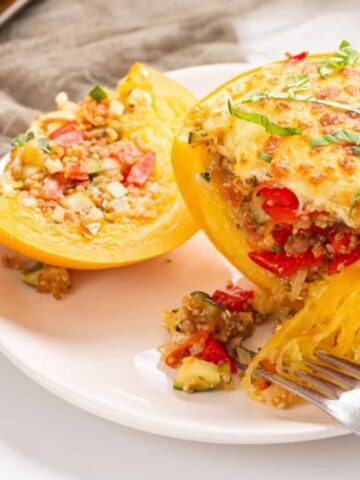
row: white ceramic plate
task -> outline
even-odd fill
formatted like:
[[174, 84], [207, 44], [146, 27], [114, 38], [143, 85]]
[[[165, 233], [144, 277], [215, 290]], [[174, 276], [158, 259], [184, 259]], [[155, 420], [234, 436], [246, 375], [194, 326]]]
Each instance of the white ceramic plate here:
[[[190, 395], [172, 390], [169, 374], [160, 363], [156, 347], [167, 340], [167, 334], [161, 327], [161, 312], [165, 307], [176, 306], [184, 294], [196, 289], [210, 291], [225, 284], [230, 277], [236, 275], [201, 232], [185, 245], [166, 255], [139, 265], [110, 271], [96, 272], [73, 272], [73, 292], [59, 303], [46, 295], [39, 295], [21, 283], [18, 272], [0, 269], [0, 350], [31, 378], [58, 396], [94, 414], [131, 427], [154, 433], [191, 440], [225, 443], [269, 443], [290, 442], [331, 437], [348, 433], [345, 429], [315, 407], [304, 403], [287, 410], [279, 410], [251, 401], [239, 390], [230, 393], [218, 392]], [[183, 83], [200, 96], [247, 67], [243, 63], [189, 68], [172, 72], [171, 76]]]

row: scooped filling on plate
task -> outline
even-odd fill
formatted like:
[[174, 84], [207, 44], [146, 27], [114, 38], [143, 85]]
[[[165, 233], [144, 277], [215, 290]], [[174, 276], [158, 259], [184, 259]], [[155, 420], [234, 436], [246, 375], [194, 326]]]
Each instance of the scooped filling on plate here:
[[11, 158], [1, 179], [1, 190], [8, 194], [12, 191], [21, 192], [23, 205], [39, 209], [55, 223], [71, 222], [76, 225], [85, 236], [91, 237], [96, 235], [104, 222], [130, 222], [135, 219], [154, 218], [157, 213], [156, 206], [162, 199], [162, 191], [152, 175], [156, 166], [156, 154], [144, 147], [134, 139], [122, 138], [121, 132], [123, 115], [137, 108], [145, 108], [151, 99], [148, 93], [136, 88], [130, 91], [126, 100], [120, 99], [116, 92], [99, 85], [92, 89], [87, 97], [78, 103], [71, 102], [63, 91], [56, 98], [58, 110], [38, 117], [27, 132], [19, 135], [12, 140]]
[[[191, 392], [207, 391], [216, 388], [223, 388], [228, 389], [234, 387], [232, 375], [243, 371], [250, 362], [254, 354], [242, 346], [244, 340], [251, 336], [256, 326], [269, 319], [274, 319], [274, 313], [259, 313], [263, 308], [264, 299], [257, 293], [230, 284], [223, 290], [217, 290], [211, 295], [201, 291], [197, 291], [185, 296], [181, 304], [177, 309], [164, 311], [165, 326], [168, 330], [171, 337], [171, 343], [167, 344], [160, 348], [165, 365], [178, 370], [173, 384], [175, 389]], [[283, 315], [290, 314], [288, 309]]]

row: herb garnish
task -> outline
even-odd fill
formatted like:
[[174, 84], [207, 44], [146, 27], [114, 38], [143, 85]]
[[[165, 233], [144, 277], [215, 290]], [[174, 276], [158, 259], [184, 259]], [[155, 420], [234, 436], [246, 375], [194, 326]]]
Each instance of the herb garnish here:
[[45, 138], [42, 138], [38, 140], [38, 144], [40, 148], [40, 149], [46, 153], [50, 154], [51, 152], [51, 150], [49, 146], [49, 140]]
[[23, 147], [25, 144], [26, 143], [34, 138], [34, 133], [30, 131], [31, 132], [20, 134], [14, 137], [11, 142], [11, 146], [19, 147]]
[[260, 125], [269, 133], [282, 136], [299, 135], [303, 133], [302, 129], [293, 127], [283, 127], [276, 124], [272, 122], [265, 116], [257, 113], [251, 112], [244, 112], [237, 109], [228, 100], [228, 108], [231, 115], [243, 120]]
[[241, 100], [241, 103], [254, 103], [262, 100], [273, 99], [285, 99], [304, 102], [315, 103], [321, 104], [336, 108], [342, 110], [354, 112], [360, 114], [360, 106], [353, 106], [335, 101], [319, 99], [311, 95], [298, 94], [292, 90], [287, 92], [257, 92]]
[[310, 84], [309, 85], [310, 80], [308, 74], [302, 74], [298, 75], [291, 75], [286, 77], [286, 87], [289, 88], [293, 89], [295, 91], [301, 91], [306, 90], [309, 88]]
[[360, 145], [360, 134], [349, 130], [341, 130], [319, 137], [315, 137], [310, 139], [309, 143], [311, 147], [317, 147], [324, 146], [335, 143], [344, 142], [351, 143], [356, 145]]
[[338, 51], [334, 52], [331, 57], [323, 60], [317, 61], [319, 75], [322, 77], [327, 77], [332, 74], [336, 73], [345, 67], [350, 65], [354, 65], [357, 61], [359, 56], [358, 52], [351, 47], [349, 42], [343, 40], [340, 45]]
[[206, 182], [210, 182], [211, 178], [211, 172], [206, 170], [200, 173], [200, 174], [202, 177]]
[[352, 202], [348, 213], [348, 217], [351, 218], [353, 210], [357, 204], [360, 200], [360, 190], [355, 193], [355, 194]]
[[108, 98], [108, 94], [106, 90], [103, 86], [99, 85], [97, 85], [89, 92], [89, 96], [98, 102], [99, 102], [107, 98]]
[[263, 152], [259, 154], [259, 158], [264, 161], [268, 163], [271, 163], [272, 159], [272, 156], [264, 152]]

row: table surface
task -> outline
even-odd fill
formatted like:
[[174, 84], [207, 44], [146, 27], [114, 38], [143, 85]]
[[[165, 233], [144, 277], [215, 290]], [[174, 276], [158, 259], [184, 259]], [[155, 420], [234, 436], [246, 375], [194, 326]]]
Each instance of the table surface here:
[[82, 411], [55, 397], [31, 381], [0, 355], [0, 375], [1, 383], [0, 406], [0, 480], [146, 480], [183, 479], [185, 472], [191, 472], [190, 478], [204, 478], [204, 467], [207, 480], [230, 479], [236, 472], [239, 477], [248, 472], [253, 480], [268, 478], [272, 479], [276, 472], [276, 480], [292, 480], [321, 479], [334, 480], [345, 476], [346, 480], [358, 480], [360, 467], [359, 439], [351, 435], [340, 438], [296, 444], [259, 446], [234, 446], [194, 443], [150, 435], [113, 424]]

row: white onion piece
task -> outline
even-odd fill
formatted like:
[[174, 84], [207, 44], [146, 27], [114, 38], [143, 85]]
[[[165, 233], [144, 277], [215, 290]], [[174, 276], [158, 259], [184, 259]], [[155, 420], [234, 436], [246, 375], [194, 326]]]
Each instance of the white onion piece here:
[[302, 288], [307, 276], [307, 269], [300, 269], [296, 274], [292, 283], [292, 285], [290, 295], [291, 299], [295, 300], [299, 298]]

